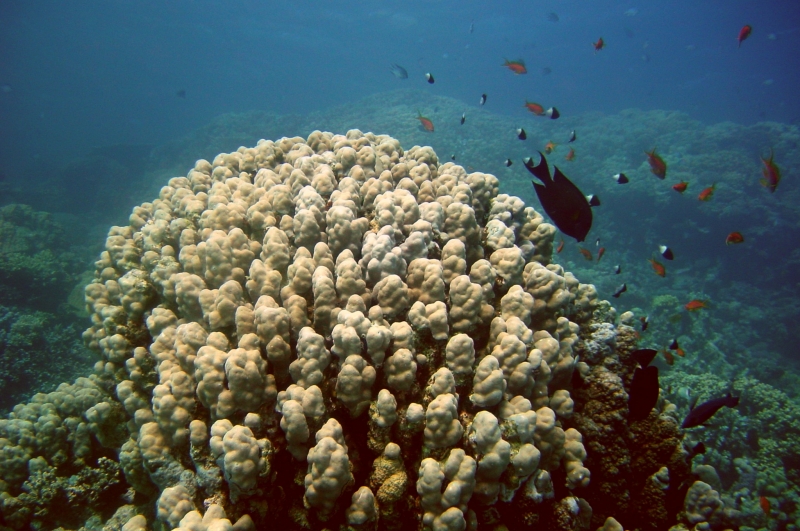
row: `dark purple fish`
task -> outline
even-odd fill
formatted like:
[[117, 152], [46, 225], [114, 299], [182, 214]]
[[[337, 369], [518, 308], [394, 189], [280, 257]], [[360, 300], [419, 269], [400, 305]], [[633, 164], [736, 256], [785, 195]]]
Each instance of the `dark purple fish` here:
[[628, 418], [630, 422], [645, 419], [650, 413], [656, 404], [659, 394], [658, 367], [652, 366], [648, 366], [643, 368], [637, 368], [634, 373], [629, 394], [629, 414]]
[[685, 429], [700, 426], [710, 419], [715, 413], [723, 407], [728, 407], [732, 408], [738, 405], [739, 401], [739, 397], [733, 397], [729, 392], [726, 396], [710, 400], [692, 408], [682, 423], [681, 427]]
[[654, 349], [639, 349], [631, 352], [631, 357], [636, 361], [643, 367], [647, 367], [655, 358], [658, 352]]
[[554, 166], [554, 173], [551, 179], [548, 163], [540, 151], [540, 160], [538, 164], [534, 164], [532, 158], [524, 158], [524, 164], [530, 173], [540, 180], [542, 184], [532, 181], [537, 196], [545, 211], [559, 230], [580, 242], [584, 241], [591, 228], [593, 217], [590, 204], [586, 197], [575, 184], [570, 181], [558, 168]]

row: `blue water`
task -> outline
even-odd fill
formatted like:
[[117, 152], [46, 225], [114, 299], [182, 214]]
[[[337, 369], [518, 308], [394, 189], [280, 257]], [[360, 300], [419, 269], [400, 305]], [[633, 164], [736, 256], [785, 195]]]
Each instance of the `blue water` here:
[[[58, 2], [5, 0], [0, 6], [0, 167], [7, 179], [30, 179], [57, 160], [83, 155], [93, 147], [111, 144], [158, 144], [201, 125], [220, 113], [258, 109], [301, 114], [352, 101], [373, 93], [411, 84], [473, 104], [485, 91], [492, 112], [524, 116], [520, 102], [526, 98], [558, 107], [565, 116], [591, 111], [611, 113], [627, 108], [682, 110], [707, 123], [729, 120], [746, 124], [765, 119], [787, 122], [800, 120], [800, 74], [796, 66], [800, 44], [800, 10], [793, 1], [635, 2], [513, 2], [442, 1], [438, 2], [275, 2], [153, 1]], [[499, 66], [504, 58], [526, 60], [528, 76], [511, 76]], [[411, 78], [400, 82], [387, 71], [393, 61], [407, 68]], [[753, 25], [753, 35], [737, 50], [736, 37], [743, 24]], [[601, 36], [607, 47], [595, 55], [592, 44]], [[433, 71], [437, 84], [427, 87], [422, 74]], [[550, 11], [558, 14], [558, 22], [548, 20]], [[186, 99], [175, 96], [178, 90], [186, 90]]]

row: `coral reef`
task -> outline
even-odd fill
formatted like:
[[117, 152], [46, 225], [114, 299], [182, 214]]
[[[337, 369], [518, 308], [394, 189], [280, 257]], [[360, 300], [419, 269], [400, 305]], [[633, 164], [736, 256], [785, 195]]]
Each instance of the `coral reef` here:
[[[677, 510], [667, 493], [688, 474], [679, 433], [665, 401], [647, 419], [627, 426], [625, 389], [633, 364], [628, 355], [636, 341], [629, 326], [614, 327], [616, 311], [551, 259], [555, 229], [518, 198], [499, 194], [496, 177], [440, 161], [431, 147], [405, 149], [394, 138], [351, 130], [345, 136], [315, 131], [306, 138], [283, 138], [197, 162], [185, 177], [172, 178], [155, 200], [134, 208], [126, 227], [112, 227], [84, 296], [92, 320], [83, 340], [101, 356], [92, 376], [18, 406], [0, 425], [2, 525], [12, 529], [65, 525], [57, 504], [25, 497], [44, 469], [58, 486], [83, 467], [87, 478], [79, 500], [85, 513], [113, 508], [126, 528], [247, 529], [281, 526], [287, 529], [491, 529], [587, 529], [610, 516], [602, 495], [617, 487], [630, 494], [614, 511], [640, 511], [643, 530], [675, 522]], [[610, 477], [608, 429], [620, 429], [623, 444], [610, 459], [628, 459], [625, 479]]]

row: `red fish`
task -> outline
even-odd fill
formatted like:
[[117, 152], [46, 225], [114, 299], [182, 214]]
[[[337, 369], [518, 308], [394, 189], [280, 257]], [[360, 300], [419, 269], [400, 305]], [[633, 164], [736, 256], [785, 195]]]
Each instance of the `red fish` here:
[[741, 45], [741, 42], [747, 39], [750, 35], [752, 31], [752, 27], [749, 25], [744, 25], [741, 29], [738, 35], [738, 47], [742, 46]]
[[686, 181], [682, 181], [672, 186], [672, 189], [682, 194], [687, 188], [689, 183]]
[[671, 366], [673, 366], [675, 361], [673, 354], [669, 351], [665, 349], [662, 349], [661, 351], [665, 358], [666, 363]]
[[429, 118], [422, 116], [420, 112], [418, 110], [418, 116], [417, 118], [420, 122], [425, 130], [429, 132], [433, 132], [434, 130], [434, 124]]
[[552, 141], [550, 141], [545, 145], [544, 149], [546, 154], [548, 154], [548, 155], [552, 153], [556, 146]]
[[764, 165], [762, 172], [764, 178], [760, 181], [762, 185], [770, 189], [773, 194], [781, 178], [781, 172], [777, 165], [773, 161], [774, 155], [771, 149], [770, 158], [768, 159], [761, 158], [761, 160]]
[[603, 256], [605, 252], [605, 248], [604, 247], [600, 247], [598, 251], [597, 258], [597, 262], [601, 261], [600, 260]]
[[687, 311], [697, 311], [704, 308], [708, 308], [706, 301], [695, 299], [687, 303], [684, 307]]
[[656, 150], [654, 147], [651, 152], [644, 152], [647, 154], [649, 163], [651, 168], [651, 172], [659, 178], [663, 180], [665, 177], [667, 169], [667, 165], [663, 159], [660, 155], [656, 154]]
[[701, 191], [701, 192], [698, 196], [698, 200], [703, 201], [709, 201], [712, 197], [715, 190], [715, 188], [716, 184], [711, 185], [713, 186], [708, 187]]
[[542, 105], [534, 102], [528, 102], [527, 99], [524, 105], [529, 111], [538, 116], [541, 116], [545, 114], [545, 110]]
[[760, 496], [759, 500], [759, 504], [762, 510], [768, 518], [770, 516], [771, 510], [771, 506], [770, 502], [768, 498], [764, 496]]
[[510, 70], [517, 75], [526, 74], [527, 70], [524, 61], [520, 59], [515, 61], [510, 61], [506, 59], [501, 66], [507, 67]]
[[666, 273], [665, 266], [659, 262], [653, 259], [649, 259], [647, 260], [651, 263], [652, 267], [656, 274], [662, 277], [665, 277]]
[[598, 41], [593, 43], [595, 53], [603, 49], [605, 45], [603, 38], [602, 37], [598, 39]]
[[561, 253], [564, 247], [565, 241], [562, 239], [559, 244], [556, 250], [556, 253]]
[[582, 247], [578, 247], [580, 252], [584, 257], [587, 261], [592, 261], [593, 259], [592, 253], [589, 250]]
[[570, 150], [565, 157], [566, 160], [569, 161], [573, 161], [575, 157], [575, 152], [573, 148], [570, 148]]
[[744, 241], [743, 235], [739, 232], [732, 232], [727, 236], [725, 241], [726, 245], [743, 243]]

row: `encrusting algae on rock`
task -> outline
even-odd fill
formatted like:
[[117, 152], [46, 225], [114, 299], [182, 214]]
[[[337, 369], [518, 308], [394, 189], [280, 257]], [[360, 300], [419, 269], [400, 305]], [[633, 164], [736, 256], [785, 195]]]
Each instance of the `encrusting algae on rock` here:
[[[653, 529], [676, 519], [668, 494], [641, 488], [667, 469], [677, 488], [685, 474], [677, 428], [655, 410], [632, 434], [626, 423], [626, 391], [635, 363], [628, 355], [635, 347], [632, 327], [614, 324], [616, 312], [593, 289], [550, 261], [556, 229], [518, 198], [499, 193], [496, 177], [439, 161], [432, 148], [416, 146], [406, 151], [392, 137], [353, 130], [342, 136], [316, 131], [307, 138], [283, 138], [197, 162], [187, 176], [172, 178], [156, 200], [134, 208], [128, 227], [112, 227], [85, 297], [93, 324], [84, 334], [85, 342], [102, 356], [92, 376], [18, 406], [0, 425], [2, 525], [14, 529], [68, 525], [52, 504], [31, 500], [26, 491], [34, 470], [29, 461], [59, 477], [118, 462], [117, 487], [104, 477], [73, 512], [85, 519], [119, 506], [109, 525], [131, 529], [204, 529], [213, 524], [235, 529], [495, 529], [590, 529], [614, 516], [628, 528]], [[660, 515], [650, 524], [645, 513], [625, 523], [631, 508]], [[642, 452], [649, 442], [658, 442], [658, 452]], [[613, 507], [602, 506], [614, 493], [618, 498]]]

